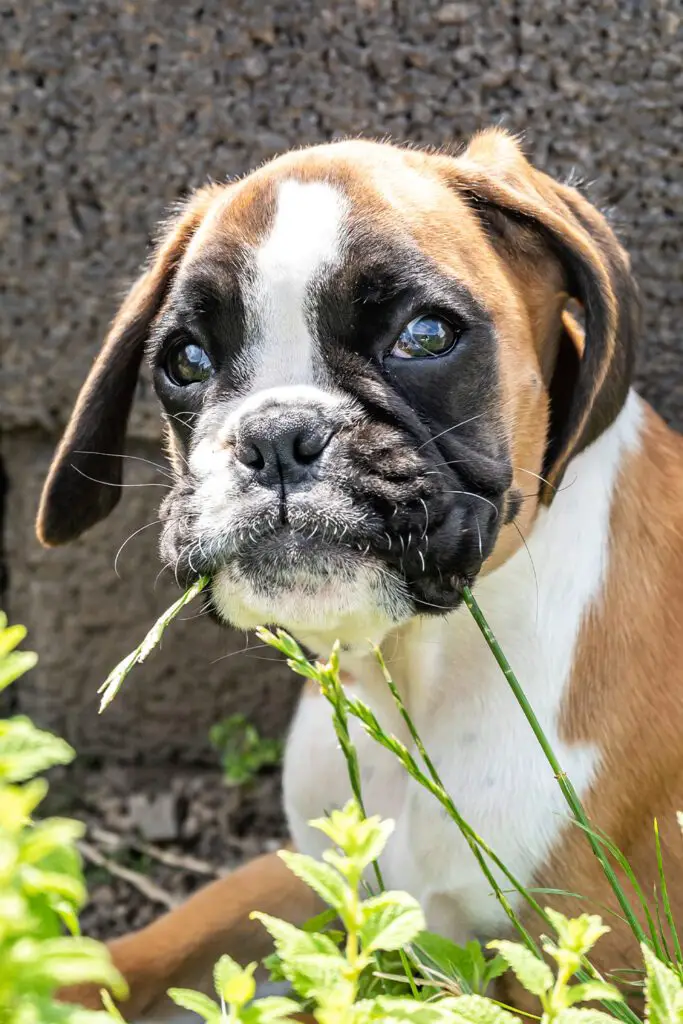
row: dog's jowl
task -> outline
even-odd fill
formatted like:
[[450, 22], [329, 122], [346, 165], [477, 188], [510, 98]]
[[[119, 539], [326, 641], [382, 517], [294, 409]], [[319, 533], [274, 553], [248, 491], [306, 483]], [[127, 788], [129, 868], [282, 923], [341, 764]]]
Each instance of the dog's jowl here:
[[[472, 585], [547, 735], [594, 821], [626, 852], [646, 891], [657, 877], [651, 821], [657, 815], [673, 874], [683, 861], [674, 814], [683, 795], [680, 617], [683, 611], [683, 444], [629, 387], [639, 309], [628, 258], [604, 218], [580, 193], [531, 167], [512, 138], [496, 129], [477, 136], [459, 157], [358, 141], [305, 149], [279, 158], [238, 182], [198, 190], [173, 223], [124, 303], [84, 387], [44, 489], [37, 530], [46, 545], [69, 542], [108, 514], [118, 498], [126, 424], [140, 364], [148, 358], [165, 420], [176, 482], [162, 505], [162, 556], [185, 582], [209, 574], [211, 607], [217, 619], [240, 628], [276, 622], [323, 656], [338, 637], [349, 683], [403, 742], [410, 742], [368, 646], [378, 642], [439, 773], [460, 810], [523, 884], [579, 893], [599, 905], [613, 900], [584, 836], [570, 822], [556, 781], [471, 617], [461, 605], [463, 584]], [[222, 950], [246, 962], [265, 954], [265, 932], [247, 916], [255, 908], [301, 923], [316, 910], [314, 899], [273, 855], [220, 880], [144, 931], [111, 943], [112, 954], [131, 984], [130, 1014], [152, 1012], [170, 985], [202, 985]], [[431, 927], [459, 941], [504, 935], [509, 922], [455, 826], [425, 792], [411, 784], [394, 759], [357, 733], [368, 810], [397, 822], [383, 865], [387, 886], [408, 889], [421, 900]], [[284, 799], [294, 844], [317, 855], [318, 841], [306, 822], [348, 798], [348, 783], [325, 701], [305, 688], [290, 734], [284, 769]], [[601, 969], [636, 964], [640, 951], [617, 919], [598, 949]], [[577, 904], [553, 897], [554, 904], [573, 914]], [[69, 994], [91, 1004], [91, 992]]]

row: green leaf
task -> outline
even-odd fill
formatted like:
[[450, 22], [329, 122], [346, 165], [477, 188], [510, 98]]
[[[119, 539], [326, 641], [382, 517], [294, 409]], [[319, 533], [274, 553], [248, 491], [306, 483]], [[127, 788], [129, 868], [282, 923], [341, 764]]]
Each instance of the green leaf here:
[[681, 1024], [683, 1020], [683, 998], [681, 994], [681, 983], [677, 975], [657, 957], [644, 942], [641, 946], [646, 968], [645, 996], [646, 1000], [646, 1018], [649, 1024]]
[[286, 980], [282, 970], [282, 965], [280, 956], [275, 951], [267, 956], [262, 961], [263, 967], [268, 971], [269, 981], [274, 982], [281, 982]]
[[609, 1014], [596, 1009], [586, 1008], [567, 1008], [559, 1011], [553, 1018], [554, 1024], [614, 1024], [615, 1018]]
[[83, 823], [72, 819], [58, 818], [51, 818], [36, 823], [24, 836], [21, 848], [21, 858], [23, 862], [35, 864], [51, 854], [56, 850], [60, 850], [66, 847], [72, 847], [84, 834], [86, 830]]
[[21, 782], [58, 764], [68, 764], [73, 760], [75, 753], [68, 743], [47, 732], [37, 729], [27, 717], [18, 716], [0, 722], [0, 778], [10, 782]]
[[[385, 846], [388, 838], [394, 828], [394, 821], [384, 820], [377, 816], [364, 818], [356, 801], [352, 799], [340, 810], [333, 810], [328, 817], [309, 821], [310, 825], [326, 834], [346, 855], [359, 869], [363, 869], [378, 858]], [[327, 855], [326, 860], [332, 860]]]
[[[469, 992], [474, 988], [475, 978], [475, 970], [470, 949], [459, 946], [450, 940], [431, 932], [423, 931], [412, 941], [412, 947], [425, 967], [428, 973], [436, 972], [447, 979], [453, 980], [465, 991]], [[502, 959], [497, 957], [493, 959]]]
[[112, 1024], [112, 1020], [117, 1021], [122, 1021], [121, 1015], [115, 1016], [108, 1012], [86, 1010], [79, 1006], [66, 1003], [58, 1002], [48, 997], [32, 993], [21, 997], [21, 1009], [11, 1018], [12, 1024]]
[[38, 660], [38, 655], [32, 652], [16, 651], [0, 658], [0, 692], [1, 692], [35, 666]]
[[176, 1005], [195, 1013], [202, 1017], [207, 1024], [221, 1024], [221, 1007], [207, 996], [189, 989], [179, 988], [172, 988], [168, 990], [168, 995]]
[[484, 970], [483, 983], [486, 985], [504, 974], [508, 969], [508, 965], [502, 956], [498, 955], [487, 960]]
[[298, 644], [290, 635], [280, 628], [274, 633], [264, 627], [258, 627], [255, 631], [256, 636], [263, 642], [273, 647], [290, 658], [298, 662], [304, 662], [308, 660], [305, 656], [301, 648]]
[[386, 891], [363, 902], [361, 906], [362, 923], [359, 929], [359, 936], [365, 952], [397, 950], [412, 942], [425, 927], [424, 915], [418, 901], [402, 891]]
[[213, 971], [213, 979], [215, 991], [219, 997], [222, 995], [222, 988], [226, 984], [233, 978], [241, 974], [243, 969], [233, 958], [226, 954], [223, 954], [215, 965]]
[[283, 1021], [291, 1021], [291, 1015], [301, 1010], [300, 1005], [293, 1000], [283, 997], [273, 997], [261, 998], [241, 1011], [240, 1018], [242, 1024], [279, 1024]]
[[312, 665], [308, 662], [303, 662], [288, 658], [287, 665], [294, 673], [309, 679], [319, 684], [320, 670]]
[[299, 995], [325, 999], [334, 991], [348, 993], [352, 991], [352, 984], [349, 980], [347, 962], [334, 944], [327, 936], [319, 933], [307, 933], [283, 921], [258, 912], [254, 912], [249, 916], [260, 921], [274, 939], [276, 950], [281, 959], [281, 970]]
[[218, 993], [226, 1003], [241, 1009], [254, 998], [256, 991], [256, 985], [253, 975], [258, 963], [252, 962], [243, 969], [239, 969], [237, 973], [224, 972], [224, 979]]
[[568, 918], [552, 908], [546, 908], [546, 913], [556, 932], [560, 948], [575, 954], [580, 958], [586, 955], [601, 937], [610, 931], [609, 927], [603, 924], [602, 919], [597, 915], [582, 914], [574, 918]]
[[351, 891], [348, 885], [338, 872], [328, 865], [320, 862], [309, 856], [288, 851], [280, 851], [279, 855], [291, 871], [321, 897], [323, 901], [339, 913], [343, 912], [347, 905]]
[[623, 1002], [623, 995], [612, 985], [604, 982], [596, 981], [590, 981], [585, 983], [579, 984], [569, 987], [565, 991], [565, 998], [569, 1006], [572, 1006], [578, 1002], [604, 1000], [616, 1002]]
[[53, 903], [53, 908], [71, 935], [76, 937], [81, 934], [79, 920], [73, 906], [68, 902], [64, 900], [59, 900]]
[[378, 996], [373, 999], [364, 1000], [356, 1003], [349, 1012], [348, 1020], [356, 1024], [406, 1024], [452, 1024], [454, 1018], [442, 1007], [443, 1001], [426, 1003], [404, 997]]
[[10, 835], [15, 835], [21, 832], [30, 821], [30, 816], [46, 795], [48, 787], [46, 780], [38, 778], [32, 780], [21, 786], [3, 786], [3, 800], [0, 804], [0, 828]]
[[448, 1019], [454, 1024], [520, 1024], [520, 1019], [494, 1002], [481, 996], [473, 994], [456, 997], [447, 997], [438, 1004], [448, 1011], [453, 1015]]
[[304, 931], [311, 931], [315, 932], [322, 931], [326, 925], [330, 924], [336, 920], [338, 916], [332, 907], [327, 909], [307, 920], [302, 927]]
[[533, 995], [540, 996], [549, 991], [553, 984], [553, 975], [547, 964], [536, 956], [528, 949], [520, 944], [507, 941], [495, 941], [488, 943], [488, 948], [496, 949], [508, 964], [524, 988]]
[[21, 879], [24, 890], [28, 895], [42, 894], [48, 896], [56, 896], [66, 900], [79, 907], [86, 901], [86, 890], [82, 880], [57, 871], [47, 871], [26, 864], [21, 870]]
[[14, 968], [18, 976], [29, 986], [34, 983], [48, 983], [56, 988], [85, 983], [93, 983], [107, 986], [118, 996], [126, 996], [127, 988], [123, 978], [114, 966], [104, 946], [92, 939], [81, 937], [61, 937], [40, 941], [30, 938], [22, 939], [13, 946], [7, 958], [8, 965]]
[[7, 657], [7, 655], [25, 639], [27, 632], [26, 627], [22, 625], [7, 626], [6, 623], [0, 622], [0, 660]]

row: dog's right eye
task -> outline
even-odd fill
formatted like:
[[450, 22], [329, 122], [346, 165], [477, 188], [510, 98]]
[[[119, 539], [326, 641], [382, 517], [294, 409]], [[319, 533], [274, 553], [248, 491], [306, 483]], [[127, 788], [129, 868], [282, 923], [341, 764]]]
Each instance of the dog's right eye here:
[[206, 381], [213, 374], [213, 366], [207, 353], [203, 347], [194, 342], [183, 341], [175, 344], [170, 350], [166, 358], [165, 365], [166, 374], [173, 383], [181, 387]]

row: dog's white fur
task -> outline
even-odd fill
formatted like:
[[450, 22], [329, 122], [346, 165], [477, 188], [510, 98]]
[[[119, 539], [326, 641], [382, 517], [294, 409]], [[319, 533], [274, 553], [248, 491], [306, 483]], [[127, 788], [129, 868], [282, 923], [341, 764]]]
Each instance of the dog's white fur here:
[[345, 217], [348, 212], [348, 201], [339, 190], [324, 182], [303, 183], [286, 179], [278, 187], [276, 212], [272, 228], [255, 255], [256, 270], [253, 279], [246, 282], [243, 291], [248, 336], [252, 339], [244, 358], [248, 361], [248, 376], [255, 391], [276, 386], [313, 383], [321, 367], [315, 359], [315, 338], [307, 307], [312, 286], [324, 276], [329, 276], [338, 265], [343, 251]]
[[[567, 822], [567, 811], [555, 777], [471, 616], [463, 607], [444, 619], [417, 620], [397, 632], [394, 654], [390, 637], [384, 645], [391, 671], [446, 788], [465, 817], [523, 884], [529, 887]], [[580, 796], [585, 796], [600, 764], [600, 749], [562, 742], [558, 725], [574, 663], [575, 646], [582, 618], [599, 597], [607, 569], [611, 508], [623, 458], [638, 448], [643, 414], [640, 399], [632, 392], [614, 425], [570, 464], [562, 487], [549, 509], [542, 509], [525, 548], [477, 584], [477, 596], [548, 737]], [[420, 900], [432, 928], [458, 941], [500, 931], [505, 915], [452, 821], [408, 778], [394, 757], [376, 746], [353, 722], [361, 766], [371, 764], [362, 777], [367, 811], [395, 818], [397, 832], [381, 862], [387, 886], [406, 888]], [[344, 802], [350, 795], [342, 756], [336, 744], [327, 703], [317, 693], [302, 699], [287, 748], [284, 785], [287, 816], [297, 848], [319, 856], [326, 840], [305, 823]], [[345, 663], [357, 681], [350, 691], [373, 707], [384, 727], [410, 746], [406, 730], [370, 657]], [[333, 633], [306, 638], [323, 653]], [[511, 885], [498, 875], [504, 890]], [[346, 638], [358, 644], [360, 636]]]

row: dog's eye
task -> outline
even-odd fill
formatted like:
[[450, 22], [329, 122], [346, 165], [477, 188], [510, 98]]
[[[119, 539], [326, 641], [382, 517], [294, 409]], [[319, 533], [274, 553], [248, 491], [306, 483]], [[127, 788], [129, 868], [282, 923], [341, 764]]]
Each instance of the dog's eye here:
[[437, 316], [425, 315], [416, 318], [406, 325], [391, 350], [389, 354], [400, 359], [421, 358], [427, 358], [443, 355], [452, 349], [458, 338], [458, 333], [451, 324]]
[[207, 380], [213, 372], [213, 367], [210, 359], [204, 348], [195, 343], [180, 342], [172, 347], [167, 356], [165, 366], [166, 373], [173, 383], [179, 386], [184, 386], [195, 383], [200, 383]]

